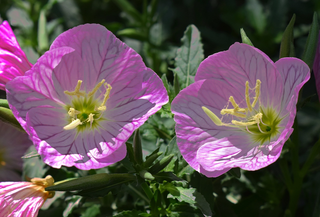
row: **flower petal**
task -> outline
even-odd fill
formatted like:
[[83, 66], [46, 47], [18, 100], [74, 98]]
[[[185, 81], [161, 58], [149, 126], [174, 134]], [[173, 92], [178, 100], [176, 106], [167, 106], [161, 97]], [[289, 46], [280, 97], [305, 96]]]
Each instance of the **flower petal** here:
[[26, 127], [26, 115], [28, 111], [32, 108], [40, 106], [44, 107], [47, 106], [55, 106], [58, 104], [63, 104], [60, 99], [60, 98], [64, 96], [63, 91], [53, 86], [52, 77], [52, 70], [59, 64], [62, 57], [67, 54], [74, 51], [72, 50], [74, 49], [65, 47], [46, 52], [46, 55], [42, 56], [38, 61], [26, 75], [28, 76], [20, 76], [7, 83], [7, 98], [10, 106], [15, 116], [24, 129], [28, 131]]
[[82, 58], [83, 64], [83, 71], [86, 79], [84, 80], [86, 89], [89, 90], [93, 89], [95, 85], [103, 79], [113, 86], [112, 82], [117, 80], [120, 75], [124, 75], [133, 74], [137, 76], [145, 70], [145, 66], [140, 56], [132, 49], [118, 39], [109, 31], [103, 26], [96, 24], [86, 24], [74, 28], [67, 31], [58, 36], [52, 44], [49, 50], [64, 46], [72, 47]]
[[241, 131], [237, 131], [233, 128], [215, 125], [211, 119], [206, 114], [203, 110], [202, 106], [206, 107], [214, 113], [225, 123], [229, 123], [233, 117], [226, 116], [222, 117], [220, 113], [221, 109], [225, 108], [228, 102], [229, 96], [234, 96], [236, 102], [241, 102], [240, 94], [235, 88], [228, 88], [228, 86], [224, 80], [209, 79], [198, 81], [192, 84], [180, 92], [176, 98], [172, 101], [172, 110], [176, 124], [177, 143], [181, 153], [190, 166], [199, 171], [199, 163], [196, 157], [197, 150], [204, 144], [223, 138], [235, 135], [240, 135], [247, 134]]
[[[212, 79], [225, 80], [230, 88], [237, 88], [241, 86], [245, 87], [245, 82], [248, 81], [251, 88], [255, 87], [257, 78], [261, 80], [261, 93], [260, 100], [263, 105], [272, 105], [274, 109], [280, 110], [279, 103], [281, 99], [283, 87], [283, 83], [281, 75], [277, 71], [273, 63], [268, 56], [259, 50], [249, 45], [245, 44], [235, 43], [230, 47], [228, 51], [225, 51], [214, 54], [205, 59], [200, 65], [195, 77], [195, 81], [208, 78]], [[243, 94], [242, 89], [239, 89]]]
[[32, 64], [28, 60], [25, 54], [21, 49], [10, 26], [7, 21], [3, 21], [3, 22], [0, 26], [0, 89], [5, 90], [5, 86], [7, 82], [18, 76], [24, 75], [25, 72], [31, 68]]

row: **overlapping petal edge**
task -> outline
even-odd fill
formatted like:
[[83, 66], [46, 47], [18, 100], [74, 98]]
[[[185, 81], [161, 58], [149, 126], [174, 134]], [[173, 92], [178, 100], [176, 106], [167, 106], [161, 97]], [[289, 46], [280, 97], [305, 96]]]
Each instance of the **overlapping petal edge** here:
[[[145, 66], [140, 56], [132, 49], [115, 37], [112, 33], [102, 26], [97, 24], [85, 24], [69, 30], [58, 36], [51, 46], [50, 50], [43, 55], [26, 75], [16, 78], [7, 84], [7, 98], [13, 113], [23, 127], [29, 134], [44, 162], [55, 168], [59, 168], [63, 165], [68, 167], [73, 166], [83, 170], [101, 168], [122, 160], [126, 154], [125, 142], [135, 130], [145, 122], [149, 116], [153, 114], [169, 101], [167, 93], [159, 77], [150, 69]], [[76, 130], [65, 130], [62, 128], [70, 123], [66, 118], [67, 112], [64, 105], [70, 104], [72, 100], [63, 91], [73, 91], [79, 79], [83, 82], [80, 91], [90, 92], [103, 79], [112, 86], [109, 98], [106, 103], [107, 108], [102, 117], [106, 121], [100, 121], [100, 129], [83, 131], [77, 134]], [[105, 90], [100, 87], [93, 96], [98, 97], [105, 94]]]
[[[303, 85], [310, 78], [309, 67], [302, 61], [296, 58], [283, 58], [275, 63], [261, 51], [251, 46], [245, 44], [235, 43], [228, 50], [211, 55], [200, 64], [195, 78], [195, 82], [180, 92], [172, 103], [172, 109], [176, 123], [177, 144], [185, 160], [196, 170], [209, 177], [217, 177], [235, 167], [239, 167], [246, 170], [258, 170], [276, 161], [280, 154], [284, 143], [289, 137], [293, 131], [292, 127], [296, 113], [296, 105], [299, 91]], [[216, 126], [203, 110], [201, 106], [206, 106], [221, 119], [220, 111], [225, 108], [230, 96], [234, 97], [237, 102], [244, 102], [245, 82], [249, 80], [249, 86], [254, 87], [257, 79], [261, 79], [261, 103], [265, 108], [270, 107], [282, 118], [277, 136], [261, 144], [254, 143], [248, 136], [248, 132], [238, 131], [226, 126]]]
[[25, 54], [20, 47], [12, 30], [8, 22], [4, 20], [0, 26], [0, 89], [5, 90], [6, 83], [17, 76], [25, 75], [23, 74], [33, 66], [28, 60]]

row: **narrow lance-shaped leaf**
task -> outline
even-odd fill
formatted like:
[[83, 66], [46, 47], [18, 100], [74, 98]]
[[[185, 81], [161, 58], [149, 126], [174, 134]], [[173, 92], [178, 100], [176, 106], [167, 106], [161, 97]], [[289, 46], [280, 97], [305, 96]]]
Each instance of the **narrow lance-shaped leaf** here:
[[295, 21], [296, 16], [294, 14], [288, 25], [285, 30], [283, 34], [283, 35], [280, 47], [280, 58], [287, 57], [293, 57], [294, 55], [293, 35], [293, 29]]
[[137, 129], [134, 134], [133, 141], [133, 143], [134, 153], [135, 160], [140, 166], [143, 162], [143, 157], [142, 148], [141, 139], [139, 131], [139, 129]]
[[254, 46], [250, 39], [249, 38], [246, 34], [243, 28], [241, 28], [240, 30], [241, 40], [242, 38], [242, 43], [248, 44], [249, 45]]
[[124, 0], [114, 0], [114, 3], [117, 4], [120, 9], [126, 13], [137, 22], [138, 22], [142, 23], [143, 21], [142, 15], [128, 2], [130, 1]]
[[176, 68], [174, 70], [178, 76], [180, 85], [182, 89], [188, 86], [194, 82], [194, 77], [200, 63], [204, 57], [200, 34], [197, 28], [193, 25], [189, 25], [186, 30], [182, 39], [182, 45], [177, 51], [177, 55], [175, 59], [175, 64]]
[[178, 201], [196, 205], [202, 212], [204, 215], [205, 216], [212, 216], [212, 212], [209, 204], [201, 193], [197, 192], [195, 188], [190, 188], [176, 187], [176, 190], [180, 191], [178, 192], [180, 193], [175, 192], [174, 194], [170, 194], [169, 193], [168, 198], [176, 198]]
[[48, 49], [49, 45], [48, 40], [48, 36], [46, 28], [47, 21], [46, 19], [45, 10], [41, 10], [39, 17], [38, 26], [38, 47], [40, 51], [43, 51]]
[[305, 62], [306, 62], [310, 69], [312, 69], [313, 64], [317, 47], [318, 38], [319, 32], [319, 26], [317, 14], [318, 13], [314, 12], [313, 19], [307, 40], [304, 51], [302, 56], [302, 60]]

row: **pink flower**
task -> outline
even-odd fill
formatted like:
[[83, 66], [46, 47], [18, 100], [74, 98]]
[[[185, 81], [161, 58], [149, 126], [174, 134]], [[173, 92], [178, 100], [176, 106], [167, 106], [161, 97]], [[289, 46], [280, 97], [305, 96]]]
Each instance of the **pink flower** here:
[[33, 66], [28, 60], [25, 54], [21, 49], [10, 26], [7, 21], [3, 21], [3, 22], [0, 26], [0, 89], [5, 90], [5, 86], [7, 82], [18, 76], [24, 75], [26, 71], [27, 71]]
[[45, 179], [35, 178], [31, 179], [31, 182], [0, 182], [0, 216], [13, 217], [18, 216], [22, 216], [33, 217], [38, 215], [39, 210], [47, 198], [51, 198], [54, 196], [54, 192], [45, 191], [45, 188], [54, 184], [54, 180], [51, 176], [47, 176]]
[[26, 75], [15, 78], [6, 85], [8, 102], [16, 118], [29, 135], [44, 162], [55, 168], [59, 168], [63, 165], [68, 167], [73, 166], [84, 170], [101, 168], [122, 160], [126, 154], [126, 147], [125, 143], [132, 133], [146, 121], [148, 117], [160, 109], [169, 100], [161, 79], [152, 70], [146, 67], [141, 58], [136, 52], [118, 39], [109, 31], [101, 25], [93, 24], [86, 24], [69, 30], [60, 35], [52, 44], [50, 50], [43, 55]]
[[172, 103], [172, 110], [175, 115], [177, 143], [182, 154], [191, 167], [209, 177], [216, 177], [235, 167], [239, 167], [245, 170], [257, 170], [267, 166], [277, 160], [281, 152], [284, 143], [289, 137], [293, 131], [292, 127], [296, 113], [296, 106], [299, 90], [310, 77], [309, 68], [303, 61], [295, 58], [283, 58], [274, 63], [261, 51], [251, 46], [245, 44], [235, 43], [228, 50], [211, 55], [200, 64], [195, 78], [195, 82], [180, 92]]
[[10, 125], [0, 121], [0, 181], [6, 181], [10, 180], [13, 181], [17, 181], [21, 180], [21, 176], [23, 161], [21, 157], [25, 154], [26, 150], [33, 144], [29, 139], [27, 134], [18, 130]]

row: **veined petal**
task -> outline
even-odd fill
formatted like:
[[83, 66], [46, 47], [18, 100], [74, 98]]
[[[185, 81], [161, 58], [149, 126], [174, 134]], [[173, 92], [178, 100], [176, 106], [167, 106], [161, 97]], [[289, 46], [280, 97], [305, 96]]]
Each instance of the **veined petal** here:
[[103, 79], [105, 79], [107, 83], [111, 84], [117, 80], [119, 76], [123, 75], [134, 74], [137, 76], [145, 70], [145, 66], [140, 56], [132, 49], [118, 39], [109, 31], [104, 27], [98, 24], [86, 24], [74, 28], [67, 31], [58, 36], [52, 44], [49, 50], [65, 46], [74, 48], [76, 53], [77, 53], [82, 57], [84, 77], [85, 75], [84, 85], [86, 89], [90, 90], [99, 82]]
[[214, 79], [223, 80], [229, 84], [228, 86], [236, 88], [239, 86], [244, 86], [245, 82], [248, 81], [251, 88], [255, 87], [257, 79], [261, 79], [261, 96], [260, 100], [263, 105], [273, 105], [274, 108], [280, 111], [279, 103], [281, 99], [283, 88], [283, 81], [281, 75], [278, 73], [274, 64], [269, 57], [259, 50], [249, 45], [245, 44], [235, 43], [228, 50], [211, 55], [202, 62], [199, 67], [195, 77], [195, 81], [203, 79]]
[[284, 89], [281, 104], [282, 109], [280, 114], [287, 119], [281, 122], [286, 125], [283, 127], [292, 127], [296, 113], [296, 105], [299, 96], [299, 92], [302, 87], [310, 78], [310, 70], [307, 64], [300, 60], [296, 58], [282, 58], [275, 63], [275, 64], [279, 72], [283, 78], [284, 84]]
[[25, 130], [27, 130], [26, 121], [26, 116], [27, 112], [31, 109], [39, 106], [43, 107], [50, 106], [48, 107], [56, 106], [59, 104], [63, 104], [60, 100], [61, 97], [64, 96], [61, 91], [53, 86], [52, 77], [52, 71], [60, 62], [62, 57], [68, 53], [73, 52], [72, 48], [65, 47], [46, 52], [46, 55], [42, 56], [29, 72], [25, 74], [28, 76], [20, 76], [14, 79], [8, 83], [6, 87], [7, 91], [7, 98], [11, 108], [15, 116]]
[[[95, 169], [107, 166], [124, 158], [126, 154], [125, 142], [131, 136], [132, 132], [144, 123], [150, 115], [154, 114], [164, 104], [168, 102], [168, 96], [160, 78], [150, 69], [146, 67], [138, 54], [118, 39], [109, 31], [102, 26], [95, 24], [86, 24], [67, 31], [59, 36], [52, 45], [49, 52], [45, 53], [30, 71], [26, 74], [26, 78], [13, 80], [8, 87], [8, 101], [13, 104], [12, 109], [19, 120], [25, 127], [45, 162], [51, 166], [58, 168], [62, 166], [75, 166], [80, 169]], [[56, 55], [62, 49], [71, 49], [62, 56]], [[57, 61], [54, 66], [46, 63], [47, 59]], [[28, 85], [33, 82], [41, 85]], [[43, 70], [34, 70], [42, 66]]]

